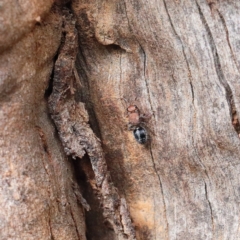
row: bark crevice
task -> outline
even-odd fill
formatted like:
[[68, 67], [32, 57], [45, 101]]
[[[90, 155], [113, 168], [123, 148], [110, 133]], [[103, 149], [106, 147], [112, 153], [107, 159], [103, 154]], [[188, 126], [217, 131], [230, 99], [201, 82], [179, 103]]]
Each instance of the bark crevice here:
[[231, 119], [231, 123], [232, 123], [235, 118], [237, 123], [236, 125], [233, 124], [235, 131], [236, 131], [238, 135], [240, 131], [237, 117], [238, 115], [237, 110], [235, 105], [234, 96], [231, 88], [228, 82], [225, 78], [221, 65], [219, 56], [215, 42], [210, 28], [197, 0], [194, 2], [196, 2], [197, 8], [199, 12], [200, 18], [204, 27], [206, 31], [209, 44], [213, 58], [214, 62], [215, 69], [220, 83], [223, 87], [225, 89], [226, 99], [228, 103], [229, 107], [230, 115]]
[[146, 53], [144, 49], [138, 40], [137, 41], [143, 54], [143, 67], [144, 79], [146, 87], [147, 93], [148, 98], [151, 110], [151, 112], [154, 116], [154, 113], [152, 103], [150, 94], [149, 85], [146, 75], [146, 69], [147, 61], [147, 57]]
[[240, 73], [240, 69], [239, 71], [240, 68], [237, 62], [236, 57], [233, 51], [230, 41], [229, 37], [229, 33], [226, 22], [222, 14], [218, 9], [217, 11], [219, 16], [225, 31], [226, 35], [226, 39], [231, 53], [232, 57], [233, 60], [239, 73]]
[[151, 146], [148, 148], [150, 149], [150, 153], [153, 166], [153, 168], [157, 177], [159, 181], [160, 189], [162, 196], [163, 203], [164, 209], [164, 213], [166, 221], [166, 229], [167, 227], [166, 231], [168, 234], [168, 240], [169, 238], [169, 225], [167, 215], [167, 208], [165, 200], [163, 186], [162, 182], [161, 177], [157, 170], [154, 159]]
[[[44, 151], [46, 154], [50, 164], [52, 164], [52, 158], [47, 141], [45, 134], [42, 128], [38, 126], [35, 126], [36, 129], [39, 135], [40, 139], [42, 143], [42, 148], [43, 146]], [[54, 240], [54, 236], [52, 226], [51, 215], [52, 217], [51, 210], [51, 206], [52, 205], [48, 204], [49, 209], [48, 214], [48, 220], [49, 230], [51, 238], [51, 240]], [[49, 184], [53, 186], [54, 186], [55, 183], [54, 180], [52, 177], [53, 176], [46, 166], [45, 161], [44, 163], [44, 158], [42, 158], [42, 162], [43, 168], [45, 171], [48, 177], [49, 182], [54, 182], [54, 183], [54, 184]], [[52, 200], [50, 191], [48, 191], [48, 196], [50, 202]]]
[[214, 238], [214, 234], [215, 230], [214, 219], [212, 206], [208, 196], [208, 191], [206, 182], [204, 182], [205, 192], [205, 196], [209, 206], [211, 218], [212, 228], [213, 236], [213, 240]]
[[130, 23], [129, 16], [128, 18], [127, 5], [126, 0], [123, 0], [125, 9], [126, 17], [128, 22], [129, 30], [132, 31], [132, 29]]
[[48, 221], [49, 229], [51, 240], [54, 240], [54, 237], [52, 229], [51, 218], [51, 210], [49, 207], [49, 216], [48, 214], [49, 220]]
[[194, 106], [194, 90], [193, 86], [192, 75], [190, 67], [185, 50], [184, 44], [183, 43], [180, 37], [175, 28], [172, 20], [168, 9], [167, 6], [166, 2], [165, 0], [163, 1], [166, 12], [171, 26], [173, 31], [179, 42], [181, 44], [182, 50], [183, 55], [187, 65], [189, 76], [188, 74], [189, 80], [190, 88], [192, 96], [192, 103]]
[[71, 218], [72, 218], [74, 224], [74, 228], [78, 237], [79, 240], [81, 240], [81, 234], [79, 232], [78, 228], [78, 224], [74, 216], [74, 214], [72, 210], [71, 204], [68, 200], [67, 203], [70, 209]]
[[72, 182], [72, 186], [73, 192], [78, 202], [83, 206], [86, 211], [90, 211], [91, 209], [90, 205], [87, 202], [85, 198], [84, 199], [81, 193], [80, 189], [77, 183], [73, 181]]
[[56, 126], [66, 154], [75, 158], [82, 158], [86, 153], [89, 157], [95, 177], [95, 188], [97, 191], [101, 201], [105, 220], [110, 223], [119, 239], [136, 239], [135, 232], [126, 203], [125, 199], [119, 195], [111, 180], [110, 174], [107, 169], [105, 155], [102, 148], [100, 139], [96, 137], [89, 124], [89, 116], [84, 103], [77, 101], [75, 94], [79, 90], [74, 73], [74, 67], [77, 55], [78, 43], [77, 32], [75, 26], [75, 19], [72, 13], [67, 10], [64, 15], [65, 23], [64, 27], [66, 35], [65, 40], [58, 55], [54, 70], [53, 87], [52, 93], [49, 98], [49, 107], [52, 119], [53, 119]]

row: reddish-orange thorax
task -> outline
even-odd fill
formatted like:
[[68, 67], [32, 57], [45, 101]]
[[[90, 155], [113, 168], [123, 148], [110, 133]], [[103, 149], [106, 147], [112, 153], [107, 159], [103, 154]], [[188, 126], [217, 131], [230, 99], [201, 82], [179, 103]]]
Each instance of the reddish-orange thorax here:
[[129, 123], [134, 124], [139, 124], [139, 119], [140, 121], [139, 117], [139, 113], [137, 112], [131, 112], [133, 113], [129, 113]]

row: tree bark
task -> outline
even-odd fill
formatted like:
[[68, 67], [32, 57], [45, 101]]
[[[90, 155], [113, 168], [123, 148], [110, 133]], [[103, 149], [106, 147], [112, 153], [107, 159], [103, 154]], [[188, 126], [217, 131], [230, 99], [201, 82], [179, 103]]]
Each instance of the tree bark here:
[[[236, 1], [124, 1], [94, 1], [74, 1], [73, 8], [77, 17], [80, 51], [77, 61], [77, 67], [82, 85], [89, 91], [85, 101], [96, 117], [108, 167], [114, 182], [120, 193], [126, 197], [137, 235], [137, 239], [239, 239], [239, 142], [237, 120], [234, 126], [231, 119], [239, 117], [239, 62], [239, 24], [240, 4]], [[146, 146], [142, 146], [136, 142], [131, 131], [125, 130], [128, 121], [125, 117], [126, 109], [131, 104], [136, 104], [143, 114], [153, 114], [151, 120], [146, 124], [152, 141]]]
[[[64, 152], [53, 123], [50, 118], [45, 93], [48, 86], [53, 66], [53, 60], [61, 41], [62, 29], [62, 16], [59, 6], [50, 10], [52, 2], [44, 1], [44, 3], [40, 1], [34, 5], [35, 1], [7, 1], [1, 1], [1, 10], [5, 14], [1, 15], [0, 27], [1, 31], [0, 38], [5, 41], [1, 48], [0, 63], [0, 180], [0, 239], [29, 240], [34, 239], [85, 239], [85, 224], [84, 209], [77, 201], [76, 194], [79, 190], [73, 187], [75, 175], [71, 160], [67, 158]], [[13, 14], [7, 14], [10, 8]], [[16, 20], [10, 17], [16, 15]], [[46, 8], [49, 13], [45, 16]], [[10, 21], [16, 22], [9, 25]], [[9, 45], [16, 41], [15, 45]], [[24, 12], [25, 8], [29, 9]]]
[[[152, 1], [130, 0], [75, 0], [71, 1], [56, 1], [52, 9], [52, 1], [40, 1], [31, 8], [32, 1], [17, 2], [2, 1], [3, 20], [0, 24], [0, 159], [0, 205], [3, 210], [0, 215], [0, 239], [87, 239], [96, 240], [133, 239], [143, 240], [160, 239], [218, 239], [240, 239], [240, 216], [239, 212], [240, 190], [240, 147], [239, 143], [240, 75], [239, 37], [240, 33], [240, 2], [218, 0]], [[132, 104], [136, 105], [141, 113], [151, 117], [140, 124], [148, 133], [147, 144], [139, 144], [127, 127], [129, 120], [126, 109]], [[18, 16], [15, 22], [10, 16], [9, 11]]]

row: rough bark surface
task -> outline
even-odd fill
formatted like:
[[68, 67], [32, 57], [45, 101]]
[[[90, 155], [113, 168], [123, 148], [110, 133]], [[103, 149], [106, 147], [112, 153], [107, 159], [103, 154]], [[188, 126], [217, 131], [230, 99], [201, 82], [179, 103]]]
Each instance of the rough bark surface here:
[[[39, 0], [25, 1], [17, 0], [19, 1], [11, 0], [2, 0], [0, 3], [0, 29], [1, 33], [0, 38], [0, 52], [1, 52], [11, 47], [15, 43], [29, 32], [34, 29], [36, 23], [40, 23], [44, 18], [48, 14], [54, 0]], [[57, 43], [56, 46], [57, 48]]]
[[108, 221], [119, 239], [135, 239], [135, 232], [131, 222], [125, 199], [119, 196], [117, 189], [113, 185], [107, 169], [105, 157], [102, 149], [100, 141], [95, 135], [90, 127], [88, 114], [82, 102], [78, 102], [74, 93], [79, 91], [80, 82], [77, 83], [78, 77], [75, 66], [78, 44], [77, 31], [75, 27], [75, 19], [68, 9], [64, 9], [65, 16], [64, 26], [65, 37], [64, 42], [60, 48], [54, 69], [53, 82], [53, 89], [49, 101], [50, 112], [56, 126], [66, 154], [72, 156], [74, 159], [83, 157], [86, 153], [89, 157], [94, 175], [94, 179], [95, 183], [92, 182], [93, 189], [97, 191], [103, 210], [105, 221]]
[[[240, 167], [239, 121], [240, 107], [240, 16], [240, 1], [232, 0], [128, 0], [71, 0], [55, 0], [56, 7], [52, 8], [53, 1], [32, 0], [16, 1], [2, 0], [0, 6], [0, 172], [0, 239], [70, 239], [107, 240], [128, 239], [149, 240], [155, 239], [240, 240], [240, 179], [239, 175]], [[127, 130], [126, 108], [131, 104], [136, 104], [142, 113], [153, 115], [145, 124], [150, 138], [148, 144], [142, 146], [135, 141], [132, 131]], [[71, 8], [76, 18], [67, 23], [69, 12], [63, 16], [61, 10], [65, 4]], [[51, 92], [49, 103], [54, 124], [50, 119], [47, 98]], [[53, 75], [54, 56], [58, 53]], [[48, 86], [52, 77], [54, 86]], [[72, 160], [66, 153], [77, 160]]]
[[[119, 190], [120, 194], [125, 195], [136, 230], [137, 239], [240, 239], [239, 212], [240, 188], [239, 189], [240, 149], [237, 125], [240, 109], [239, 63], [240, 1], [208, 1], [202, 0], [188, 1], [146, 1], [136, 0], [124, 1], [120, 0], [112, 1], [97, 0], [83, 1], [73, 0], [73, 8], [77, 17], [80, 50], [77, 59], [77, 69], [80, 76], [81, 84], [89, 91], [84, 96], [90, 113], [94, 113], [98, 123], [97, 130], [102, 141], [108, 167], [114, 183]], [[142, 146], [135, 141], [132, 132], [126, 130], [128, 121], [125, 117], [126, 108], [134, 102], [144, 114], [154, 114], [147, 125], [151, 139], [149, 146]]]
[[[71, 163], [64, 153], [53, 123], [50, 118], [45, 97], [45, 91], [48, 87], [53, 65], [53, 59], [58, 49], [62, 34], [62, 15], [58, 8], [53, 8], [39, 23], [26, 26], [26, 22], [32, 11], [39, 13], [50, 9], [51, 3], [47, 1], [17, 1], [13, 4], [8, 1], [1, 1], [1, 11], [0, 45], [1, 49], [5, 49], [0, 56], [0, 188], [0, 239], [28, 240], [35, 239], [85, 239], [85, 221], [83, 208], [77, 201], [77, 189], [73, 189], [74, 177], [74, 170]], [[18, 13], [26, 7], [26, 13], [19, 17]], [[16, 24], [11, 23], [13, 15]], [[8, 14], [7, 8], [11, 10], [12, 14]], [[20, 41], [16, 41], [20, 35], [22, 36]], [[2, 28], [3, 23], [10, 23]]]

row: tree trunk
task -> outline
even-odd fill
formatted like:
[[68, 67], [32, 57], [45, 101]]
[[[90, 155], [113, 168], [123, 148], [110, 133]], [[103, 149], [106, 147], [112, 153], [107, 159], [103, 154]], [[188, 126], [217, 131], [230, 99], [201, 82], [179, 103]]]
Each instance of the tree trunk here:
[[[2, 44], [0, 60], [0, 159], [1, 163], [0, 174], [0, 240], [11, 239], [18, 240], [55, 239], [61, 240], [72, 239], [86, 239], [85, 230], [84, 209], [77, 203], [76, 194], [77, 190], [72, 187], [75, 180], [73, 167], [70, 159], [67, 159], [57, 135], [54, 125], [49, 116], [45, 95], [45, 91], [48, 87], [49, 81], [53, 66], [53, 60], [61, 40], [62, 30], [62, 15], [57, 6], [50, 11], [51, 3], [46, 1], [28, 1], [22, 2], [17, 5], [17, 1], [5, 1], [1, 2], [1, 16], [4, 20], [0, 22], [0, 40]], [[9, 30], [4, 31], [5, 27]], [[12, 45], [14, 41], [18, 42]]]
[[[1, 93], [0, 124], [1, 134], [0, 205], [3, 210], [0, 216], [1, 239], [89, 239], [93, 240], [136, 239], [140, 240], [163, 239], [219, 239], [233, 240], [240, 239], [239, 215], [240, 187], [240, 147], [239, 143], [240, 81], [240, 43], [240, 1], [209, 0], [139, 1], [74, 0], [69, 3], [57, 0], [50, 12], [51, 2], [39, 3], [32, 12], [23, 4], [10, 6], [18, 17], [18, 11], [26, 12], [26, 18], [19, 17], [19, 22], [9, 24], [8, 1], [4, 1], [2, 30], [5, 35], [5, 40], [0, 36], [0, 89]], [[131, 105], [136, 105], [142, 120], [129, 131], [130, 113], [126, 109]], [[146, 145], [138, 143], [132, 131], [139, 126], [149, 134]]]

